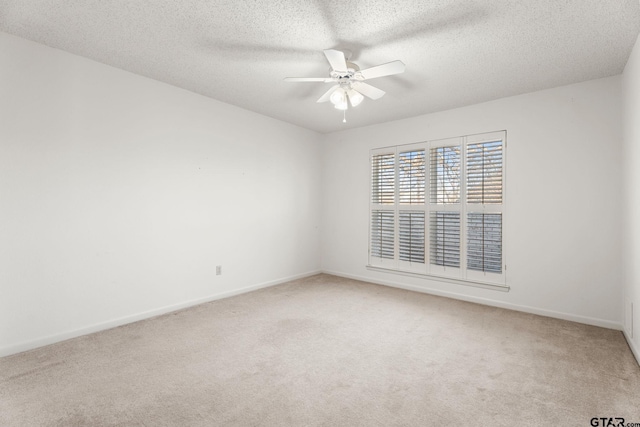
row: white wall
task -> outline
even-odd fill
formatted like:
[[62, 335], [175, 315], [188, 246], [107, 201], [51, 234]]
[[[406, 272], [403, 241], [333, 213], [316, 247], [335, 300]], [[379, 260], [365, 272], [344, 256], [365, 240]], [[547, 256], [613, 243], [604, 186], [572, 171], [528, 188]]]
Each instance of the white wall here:
[[[620, 214], [622, 205], [621, 192], [622, 97], [620, 75], [499, 100], [463, 108], [328, 135], [323, 143], [323, 181], [322, 268], [328, 272], [388, 284], [614, 328], [621, 328], [621, 243]], [[500, 130], [507, 129], [506, 212], [504, 235], [509, 293], [367, 270], [369, 174], [369, 149], [374, 148]]]
[[[0, 356], [226, 294], [319, 271], [319, 206], [320, 178], [318, 134], [23, 39], [0, 33]], [[215, 265], [222, 265], [222, 276], [215, 276]]]
[[624, 161], [624, 202], [624, 234], [625, 238], [624, 247], [625, 272], [624, 279], [624, 308], [625, 314], [624, 331], [637, 358], [640, 362], [640, 38], [636, 43], [623, 73], [624, 107], [624, 144], [623, 149]]
[[[640, 256], [640, 186], [628, 186], [624, 189], [627, 217], [627, 286], [622, 293], [621, 211], [623, 203], [621, 160], [624, 153], [628, 181], [640, 183], [640, 120], [628, 119], [640, 115], [640, 60], [637, 46], [624, 74], [627, 123], [624, 150], [622, 144], [622, 78], [617, 76], [329, 135], [318, 134], [129, 73], [15, 37], [0, 33], [0, 356], [202, 301], [322, 270], [327, 272], [615, 328], [623, 322], [623, 300], [630, 299], [640, 308], [640, 268], [632, 261]], [[372, 148], [504, 129], [508, 130], [505, 241], [509, 293], [367, 270], [369, 173], [369, 152]], [[223, 265], [223, 276], [215, 276], [215, 265]]]

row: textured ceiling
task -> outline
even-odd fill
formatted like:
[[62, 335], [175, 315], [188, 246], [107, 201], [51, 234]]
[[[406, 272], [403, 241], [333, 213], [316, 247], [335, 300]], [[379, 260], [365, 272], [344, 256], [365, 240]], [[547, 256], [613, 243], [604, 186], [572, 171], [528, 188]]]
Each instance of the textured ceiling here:
[[[621, 73], [640, 30], [640, 6], [637, 0], [360, 0], [356, 1], [290, 0], [137, 0], [0, 0], [0, 30], [183, 88], [322, 133], [377, 123]], [[360, 106], [347, 112], [347, 123], [342, 123], [342, 113], [327, 103], [314, 102], [330, 87], [327, 83], [284, 83], [283, 77], [328, 77], [328, 65], [321, 50], [331, 48], [351, 50], [351, 58], [361, 69], [398, 59], [407, 65], [406, 73], [367, 81], [388, 93], [377, 101], [366, 99]]]

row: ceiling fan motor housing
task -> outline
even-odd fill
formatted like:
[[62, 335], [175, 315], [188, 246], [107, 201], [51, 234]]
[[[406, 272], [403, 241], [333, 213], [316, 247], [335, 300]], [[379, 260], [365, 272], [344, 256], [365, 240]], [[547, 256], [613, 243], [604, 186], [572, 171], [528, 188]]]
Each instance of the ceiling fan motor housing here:
[[339, 83], [347, 83], [354, 80], [362, 80], [361, 78], [359, 79], [358, 76], [360, 69], [358, 65], [354, 63], [350, 62], [346, 62], [347, 67], [347, 71], [337, 71], [330, 68], [330, 76]]

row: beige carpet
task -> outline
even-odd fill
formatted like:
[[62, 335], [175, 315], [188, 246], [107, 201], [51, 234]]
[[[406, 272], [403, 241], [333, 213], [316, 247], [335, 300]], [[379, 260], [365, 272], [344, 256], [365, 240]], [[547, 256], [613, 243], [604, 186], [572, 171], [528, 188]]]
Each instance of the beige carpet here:
[[225, 425], [258, 426], [590, 426], [592, 417], [624, 417], [626, 422], [640, 422], [640, 369], [620, 332], [359, 282], [327, 275], [318, 275], [23, 353], [0, 359], [0, 426], [204, 426]]

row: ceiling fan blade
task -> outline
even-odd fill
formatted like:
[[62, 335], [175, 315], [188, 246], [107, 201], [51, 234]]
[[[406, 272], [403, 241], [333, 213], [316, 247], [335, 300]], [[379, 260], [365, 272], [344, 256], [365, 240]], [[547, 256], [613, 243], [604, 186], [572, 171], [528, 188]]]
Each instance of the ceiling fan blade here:
[[294, 77], [287, 77], [283, 79], [285, 80], [283, 81], [294, 82], [331, 82], [334, 81], [330, 78], [314, 78]]
[[354, 90], [371, 99], [375, 100], [381, 98], [385, 93], [384, 91], [363, 82], [354, 82], [351, 86]]
[[333, 70], [336, 71], [346, 72], [347, 68], [345, 56], [343, 52], [336, 50], [328, 49], [323, 51]]
[[332, 87], [323, 95], [317, 100], [317, 103], [320, 103], [329, 101], [331, 95], [334, 91], [340, 87], [340, 85], [335, 85]]
[[361, 70], [360, 73], [364, 79], [369, 79], [386, 76], [397, 74], [401, 73], [405, 71], [405, 64], [401, 61], [397, 60], [391, 62], [372, 67], [364, 70]]

